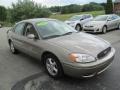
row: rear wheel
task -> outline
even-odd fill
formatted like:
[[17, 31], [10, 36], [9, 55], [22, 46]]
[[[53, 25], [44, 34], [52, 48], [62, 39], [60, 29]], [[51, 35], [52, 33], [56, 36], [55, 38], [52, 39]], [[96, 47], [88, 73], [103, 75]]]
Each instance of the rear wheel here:
[[54, 78], [59, 78], [63, 76], [63, 72], [61, 64], [57, 58], [57, 57], [51, 54], [47, 54], [45, 57], [45, 67], [49, 75]]
[[10, 49], [13, 54], [17, 54], [18, 52], [18, 51], [14, 46], [13, 42], [11, 40], [9, 43]]
[[107, 31], [107, 27], [105, 26], [103, 26], [102, 31], [102, 32], [104, 35]]
[[80, 25], [78, 23], [75, 28], [77, 31], [81, 31], [82, 29]]
[[118, 26], [118, 30], [120, 30], [120, 23]]
[[2, 24], [0, 24], [0, 28], [2, 28]]

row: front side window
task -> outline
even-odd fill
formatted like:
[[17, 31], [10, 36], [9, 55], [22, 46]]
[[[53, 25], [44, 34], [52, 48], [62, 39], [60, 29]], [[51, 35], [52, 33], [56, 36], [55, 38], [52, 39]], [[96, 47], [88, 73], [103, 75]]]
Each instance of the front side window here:
[[113, 15], [112, 18], [112, 20], [118, 19], [120, 17], [116, 15]]
[[62, 22], [57, 20], [51, 20], [47, 21], [43, 21], [36, 23], [36, 26], [42, 38], [44, 38], [44, 39], [49, 37], [56, 36], [56, 37], [59, 36], [63, 35], [67, 33], [70, 33], [77, 32], [77, 31], [73, 29], [73, 28]]
[[15, 33], [21, 35], [23, 35], [23, 31], [25, 23], [19, 23], [21, 24], [17, 24], [14, 29]]
[[26, 23], [24, 35], [27, 36], [31, 34], [34, 34], [38, 39], [38, 35], [33, 25], [28, 23], [27, 25]]
[[74, 16], [69, 19], [71, 20], [79, 20], [83, 17], [81, 15], [79, 16]]

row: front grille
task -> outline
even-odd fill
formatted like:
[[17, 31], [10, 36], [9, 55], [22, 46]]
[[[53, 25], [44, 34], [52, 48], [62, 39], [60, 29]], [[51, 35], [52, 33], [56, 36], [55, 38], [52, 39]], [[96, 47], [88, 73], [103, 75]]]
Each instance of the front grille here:
[[106, 54], [107, 56], [110, 51], [111, 51], [111, 47], [110, 47], [106, 49], [97, 55], [97, 58], [100, 59], [106, 56]]
[[89, 29], [84, 29], [84, 31], [93, 31], [95, 30]]
[[84, 26], [88, 28], [92, 27], [94, 26]]

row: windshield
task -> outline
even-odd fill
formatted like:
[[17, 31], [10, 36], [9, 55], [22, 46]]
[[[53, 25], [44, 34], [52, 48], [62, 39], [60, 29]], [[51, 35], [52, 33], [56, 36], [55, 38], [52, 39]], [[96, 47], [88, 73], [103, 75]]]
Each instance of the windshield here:
[[81, 16], [74, 16], [69, 19], [71, 20], [79, 20], [83, 17]]
[[104, 16], [98, 16], [93, 19], [93, 21], [106, 21], [108, 17], [109, 16], [102, 15]]
[[73, 28], [62, 22], [57, 20], [52, 20], [48, 21], [44, 21], [36, 23], [37, 28], [40, 34], [43, 39], [56, 37], [64, 35], [70, 34], [74, 32], [78, 32], [77, 31], [73, 29]]

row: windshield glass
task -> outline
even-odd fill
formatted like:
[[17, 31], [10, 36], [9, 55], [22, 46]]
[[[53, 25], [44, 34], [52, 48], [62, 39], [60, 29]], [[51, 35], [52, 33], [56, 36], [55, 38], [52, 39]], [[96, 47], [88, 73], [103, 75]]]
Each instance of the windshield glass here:
[[102, 15], [104, 16], [98, 16], [93, 19], [93, 21], [106, 21], [108, 17], [109, 16]]
[[73, 29], [73, 28], [62, 22], [57, 20], [52, 20], [48, 21], [43, 21], [36, 23], [37, 28], [40, 34], [43, 39], [57, 37], [63, 35], [69, 34], [74, 32], [78, 32], [77, 31]]
[[83, 17], [81, 16], [74, 16], [69, 19], [71, 20], [79, 20]]

